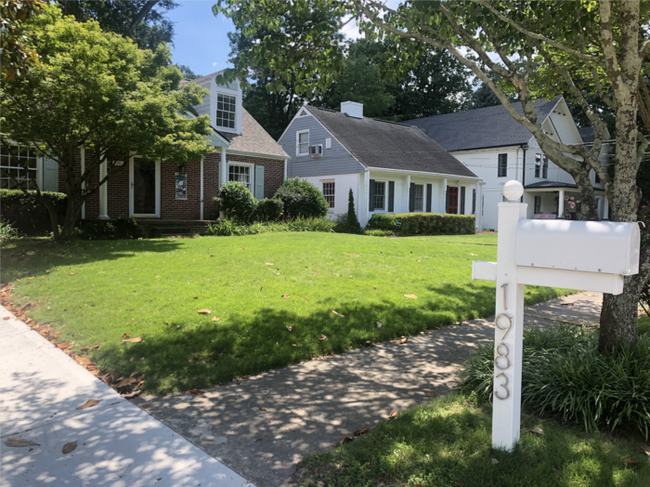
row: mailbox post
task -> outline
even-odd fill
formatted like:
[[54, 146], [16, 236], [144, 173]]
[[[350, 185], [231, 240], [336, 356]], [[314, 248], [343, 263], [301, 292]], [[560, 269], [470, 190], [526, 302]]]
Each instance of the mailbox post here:
[[617, 294], [622, 294], [624, 277], [638, 273], [640, 245], [640, 233], [637, 223], [584, 222], [557, 220], [525, 220], [527, 204], [518, 202], [523, 194], [523, 186], [517, 181], [509, 181], [504, 187], [503, 194], [509, 202], [499, 203], [497, 262], [473, 261], [472, 279], [496, 281], [494, 384], [492, 447], [511, 451], [519, 441], [520, 431], [522, 366], [525, 285], [538, 285]]

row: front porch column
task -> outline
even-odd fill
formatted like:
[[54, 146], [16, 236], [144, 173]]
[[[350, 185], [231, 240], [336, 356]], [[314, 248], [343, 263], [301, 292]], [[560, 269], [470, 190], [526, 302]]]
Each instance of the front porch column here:
[[364, 173], [363, 181], [364, 193], [363, 202], [362, 206], [360, 201], [359, 207], [362, 212], [361, 216], [362, 220], [361, 226], [364, 227], [367, 225], [369, 219], [368, 216], [369, 201], [370, 193], [370, 174], [368, 169]]
[[219, 166], [219, 189], [226, 183], [227, 175], [227, 170], [226, 151], [225, 147], [221, 147], [221, 158]]
[[[107, 212], [108, 204], [108, 199], [107, 182], [104, 182], [99, 188], [99, 219], [106, 220], [110, 219]], [[100, 176], [99, 174], [100, 181], [106, 177], [107, 173], [107, 162], [105, 161], [100, 164]]]
[[564, 190], [559, 190], [558, 205], [558, 213], [557, 217], [559, 218], [563, 218], [564, 212], [564, 198], [565, 194]]

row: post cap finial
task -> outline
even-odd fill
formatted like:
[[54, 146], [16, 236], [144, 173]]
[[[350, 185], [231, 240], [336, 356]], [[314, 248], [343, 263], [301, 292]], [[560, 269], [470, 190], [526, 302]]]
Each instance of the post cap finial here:
[[519, 181], [515, 180], [512, 180], [507, 182], [504, 186], [503, 190], [503, 194], [509, 202], [515, 202], [520, 199], [523, 195], [524, 191], [523, 185]]

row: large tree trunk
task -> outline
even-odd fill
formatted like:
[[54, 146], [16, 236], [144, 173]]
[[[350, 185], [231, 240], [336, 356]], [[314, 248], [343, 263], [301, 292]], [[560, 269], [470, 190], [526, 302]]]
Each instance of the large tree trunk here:
[[639, 294], [635, 286], [630, 282], [630, 278], [625, 278], [624, 292], [619, 295], [604, 294], [600, 320], [600, 324], [599, 343], [598, 348], [600, 352], [608, 352], [616, 348], [625, 347], [634, 347], [637, 343], [637, 327]]
[[72, 240], [74, 228], [78, 220], [80, 213], [81, 206], [72, 195], [73, 194], [68, 194], [67, 202], [67, 206], [65, 218], [60, 237], [63, 240]]

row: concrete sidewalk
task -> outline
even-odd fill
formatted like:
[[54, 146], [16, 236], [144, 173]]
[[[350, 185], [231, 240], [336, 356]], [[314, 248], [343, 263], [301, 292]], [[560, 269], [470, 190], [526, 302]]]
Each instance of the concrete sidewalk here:
[[[255, 487], [243, 478], [119, 395], [26, 325], [13, 317], [4, 307], [0, 307], [0, 487], [9, 487], [45, 485], [58, 486], [184, 486]], [[8, 447], [5, 442], [19, 437], [35, 442], [39, 446], [25, 447]], [[90, 399], [100, 400], [99, 405], [83, 410], [75, 409]], [[61, 448], [67, 443], [77, 441], [75, 450], [64, 455]]]
[[[458, 383], [458, 370], [469, 355], [479, 344], [493, 340], [494, 330], [491, 318], [445, 328], [411, 338], [404, 344], [387, 343], [320, 360], [315, 360], [276, 370], [237, 383], [213, 388], [200, 397], [183, 394], [160, 397], [138, 397], [134, 402], [208, 453], [216, 457], [261, 487], [291, 486], [296, 465], [304, 456], [332, 448], [331, 443], [356, 430], [371, 427], [394, 411], [406, 409], [430, 401], [427, 393], [444, 394]], [[602, 297], [600, 293], [584, 293], [526, 308], [525, 325], [549, 326], [561, 321], [583, 324], [598, 324]]]

